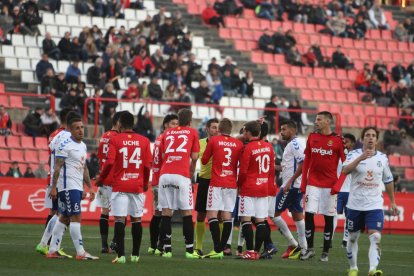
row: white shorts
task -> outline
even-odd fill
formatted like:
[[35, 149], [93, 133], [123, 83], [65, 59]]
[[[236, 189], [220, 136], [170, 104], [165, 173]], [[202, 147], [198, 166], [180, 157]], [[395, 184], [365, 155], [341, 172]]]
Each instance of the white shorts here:
[[268, 216], [272, 218], [273, 218], [275, 214], [276, 204], [276, 196], [268, 196]]
[[159, 207], [158, 195], [159, 193], [159, 187], [157, 186], [152, 186], [153, 200], [153, 207], [154, 211], [162, 211], [162, 208]]
[[239, 216], [244, 217], [267, 218], [268, 214], [268, 197], [256, 197], [240, 196], [239, 203]]
[[173, 174], [164, 174], [160, 176], [159, 182], [158, 201], [158, 208], [164, 208], [174, 210], [193, 210], [193, 197], [191, 183], [190, 179], [181, 175]]
[[145, 194], [143, 193], [136, 194], [130, 193], [116, 192], [112, 192], [111, 199], [111, 212], [113, 216], [125, 217], [129, 215], [135, 218], [142, 217], [144, 209], [145, 201]]
[[322, 188], [308, 185], [306, 189], [305, 206], [305, 212], [324, 215], [329, 216], [336, 216], [337, 195], [330, 195], [331, 188]]
[[98, 190], [96, 198], [96, 206], [98, 207], [105, 208], [109, 209], [111, 205], [111, 201], [112, 187], [110, 186], [103, 185], [103, 186], [98, 188]]
[[237, 189], [234, 189], [218, 187], [209, 186], [208, 194], [207, 199], [207, 203], [206, 210], [219, 211], [229, 212], [233, 212], [237, 197]]

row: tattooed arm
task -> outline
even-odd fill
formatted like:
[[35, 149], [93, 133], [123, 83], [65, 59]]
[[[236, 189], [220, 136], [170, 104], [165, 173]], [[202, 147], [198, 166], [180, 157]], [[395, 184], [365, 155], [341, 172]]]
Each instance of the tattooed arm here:
[[49, 196], [50, 198], [55, 199], [57, 198], [57, 182], [59, 178], [61, 169], [65, 163], [65, 159], [64, 158], [56, 157], [55, 160], [54, 172], [52, 177], [53, 177], [52, 181], [52, 185], [51, 190]]
[[93, 201], [95, 198], [95, 193], [91, 184], [91, 181], [88, 168], [86, 164], [85, 163], [84, 170], [84, 174], [83, 179], [84, 177], [84, 182], [87, 186], [89, 190], [90, 196], [90, 201]]

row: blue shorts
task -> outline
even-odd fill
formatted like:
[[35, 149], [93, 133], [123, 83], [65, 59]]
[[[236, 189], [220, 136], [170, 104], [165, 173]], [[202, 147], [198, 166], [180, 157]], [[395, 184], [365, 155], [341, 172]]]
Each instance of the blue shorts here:
[[234, 209], [232, 213], [232, 218], [238, 218], [239, 201], [239, 196], [237, 196], [235, 205]]
[[82, 191], [76, 190], [66, 190], [68, 191], [63, 191], [58, 193], [58, 198], [59, 212], [61, 215], [69, 217], [74, 215], [78, 215], [81, 213], [81, 209]]
[[346, 217], [347, 215], [347, 208], [346, 206], [348, 201], [349, 193], [350, 192], [340, 192], [338, 193], [337, 202], [337, 213], [340, 214], [345, 214]]
[[286, 193], [285, 194], [281, 188], [278, 194], [277, 193], [276, 202], [276, 212], [282, 212], [286, 210], [287, 208], [291, 212], [298, 213], [302, 213], [303, 211], [303, 205], [302, 198], [303, 200], [303, 195], [300, 190], [301, 189], [296, 188], [292, 188]]
[[384, 221], [384, 214], [383, 210], [379, 209], [366, 211], [361, 211], [350, 209], [348, 208], [347, 220], [347, 224], [349, 232], [356, 232], [361, 230], [365, 225], [368, 230], [375, 230], [380, 231], [383, 229]]

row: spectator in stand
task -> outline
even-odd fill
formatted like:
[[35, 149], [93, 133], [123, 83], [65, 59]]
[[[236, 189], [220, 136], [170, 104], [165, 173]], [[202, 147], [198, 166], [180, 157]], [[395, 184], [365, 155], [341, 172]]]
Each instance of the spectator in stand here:
[[302, 62], [302, 57], [298, 50], [296, 46], [291, 46], [291, 48], [286, 52], [285, 57], [286, 63], [296, 66], [302, 66], [306, 65]]
[[256, 7], [256, 0], [241, 0], [240, 2], [242, 3], [243, 7], [245, 7], [247, 9], [253, 9], [253, 11]]
[[11, 134], [11, 125], [12, 123], [9, 115], [5, 109], [3, 105], [0, 105], [0, 135], [6, 136]]
[[42, 124], [41, 117], [44, 112], [44, 109], [40, 107], [36, 107], [34, 111], [34, 112], [28, 114], [24, 120], [23, 119], [23, 124], [25, 127], [25, 133], [30, 136], [35, 137], [33, 138], [40, 136], [42, 132]]
[[296, 45], [296, 43], [297, 43], [292, 30], [287, 30], [285, 34], [285, 41], [284, 48], [285, 50], [289, 50], [291, 47]]
[[[227, 96], [234, 96], [236, 93], [237, 92], [232, 89], [232, 83], [231, 72], [228, 70], [227, 69], [221, 77], [221, 82], [224, 93]], [[214, 87], [214, 80], [210, 79], [213, 84], [211, 87], [209, 84], [207, 85], [212, 88]]]
[[91, 35], [93, 38], [96, 46], [99, 52], [100, 51], [104, 51], [105, 49], [105, 45], [104, 47], [105, 42], [103, 34], [101, 30], [95, 25], [93, 25], [91, 31], [90, 30]]
[[397, 82], [402, 79], [406, 79], [407, 77], [407, 71], [405, 67], [403, 66], [401, 61], [397, 61], [396, 65], [391, 69], [391, 75], [394, 82]]
[[390, 29], [389, 24], [388, 26], [387, 20], [384, 13], [383, 9], [380, 7], [374, 2], [371, 8], [370, 9], [369, 8], [368, 15], [371, 25], [370, 27], [376, 29], [386, 30]]
[[389, 153], [390, 155], [389, 148], [391, 146], [399, 146], [401, 143], [401, 138], [399, 133], [395, 127], [394, 126], [394, 122], [392, 121], [391, 120], [388, 124], [388, 128], [387, 129], [384, 133], [383, 140], [383, 144], [384, 148], [388, 155]]
[[82, 15], [87, 15], [87, 14], [91, 15], [93, 14], [95, 10], [93, 0], [75, 0], [75, 12]]
[[214, 56], [211, 60], [211, 62], [208, 66], [208, 72], [210, 72], [214, 69], [217, 69], [217, 72], [220, 71], [220, 66], [221, 65], [217, 64], [217, 60]]
[[139, 100], [140, 97], [138, 88], [138, 84], [135, 82], [129, 82], [128, 84], [128, 88], [127, 88], [122, 96], [122, 99], [135, 100]]
[[289, 111], [289, 115], [291, 120], [292, 120], [296, 123], [298, 132], [298, 134], [303, 134], [303, 130], [302, 129], [303, 125], [302, 118], [302, 114], [301, 109], [302, 109], [298, 100], [294, 100], [290, 102], [288, 109], [289, 109], [294, 111]]
[[[409, 64], [407, 68], [407, 72], [411, 77], [411, 85], [414, 81], [414, 59], [413, 59], [410, 64], [410, 66]], [[413, 84], [412, 87], [414, 87]]]
[[58, 118], [56, 114], [51, 107], [48, 110], [41, 115], [42, 128], [46, 136], [49, 137], [51, 133], [53, 133], [58, 127], [59, 122]]
[[325, 7], [324, 1], [319, 1], [319, 2], [311, 11], [309, 17], [309, 23], [311, 23], [321, 25], [325, 25], [328, 17], [328, 15], [327, 11]]
[[219, 14], [224, 16], [226, 15], [230, 15], [241, 16], [243, 12], [243, 7], [238, 5], [235, 0], [226, 0], [222, 1], [218, 1], [215, 3], [219, 2], [223, 2], [222, 3], [224, 7], [224, 13], [219, 13]]
[[[99, 55], [98, 54], [98, 50], [96, 46], [92, 37], [88, 37], [82, 47], [81, 53], [83, 53], [84, 57], [83, 61], [86, 62], [87, 60], [91, 60], [93, 63]], [[85, 59], [86, 57], [86, 61]]]
[[152, 62], [145, 49], [142, 49], [139, 55], [135, 56], [134, 60], [132, 61], [132, 65], [134, 68], [136, 72], [137, 76], [149, 76], [153, 74], [155, 70], [155, 66]]
[[413, 108], [411, 107], [407, 107], [403, 108], [398, 124], [398, 128], [401, 130], [402, 129], [406, 130], [407, 134], [414, 138], [414, 125]]
[[92, 66], [88, 69], [87, 74], [87, 83], [95, 87], [103, 88], [105, 84], [106, 80], [106, 74], [104, 73], [103, 66], [102, 67], [103, 62], [102, 58], [97, 58], [95, 61], [95, 65]]
[[220, 103], [220, 101], [224, 95], [223, 87], [221, 84], [220, 78], [215, 81], [215, 84], [214, 89], [211, 95], [211, 103], [214, 104], [219, 105]]
[[177, 89], [176, 85], [172, 83], [169, 83], [164, 92], [163, 96], [163, 100], [167, 102], [172, 102], [176, 100], [178, 92]]
[[354, 63], [353, 65], [352, 60], [343, 53], [340, 45], [338, 45], [335, 52], [333, 53], [332, 58], [332, 63], [333, 67], [343, 69], [347, 69], [347, 70], [355, 68], [354, 67]]
[[181, 53], [188, 54], [192, 49], [192, 36], [191, 32], [187, 31], [189, 32], [185, 33], [183, 37], [180, 41], [178, 45], [178, 52]]
[[106, 126], [111, 123], [110, 122], [111, 118], [115, 112], [118, 105], [117, 98], [117, 97], [115, 93], [114, 88], [112, 83], [107, 83], [105, 86], [104, 91], [101, 97], [102, 98], [112, 100], [114, 101], [104, 101], [102, 102], [103, 108], [103, 113], [102, 111], [103, 119], [103, 125]]
[[186, 103], [182, 105], [175, 105], [171, 106], [170, 111], [176, 113], [182, 108], [188, 108], [191, 106], [187, 105], [191, 103], [191, 98], [187, 91], [187, 89], [186, 85], [182, 85], [178, 92], [178, 99], [175, 101], [178, 103]]
[[228, 71], [233, 72], [236, 67], [233, 63], [233, 61], [231, 57], [229, 56], [227, 56], [225, 60], [225, 64], [220, 68], [221, 73], [222, 73], [226, 70], [230, 70]]
[[365, 92], [369, 92], [370, 83], [372, 76], [372, 74], [368, 63], [365, 63], [363, 69], [357, 74], [355, 82], [355, 88], [360, 91]]
[[312, 13], [313, 8], [309, 1], [307, 0], [305, 0], [304, 4], [299, 4], [298, 9], [298, 13], [295, 18], [295, 21], [299, 23], [302, 23], [307, 24]]
[[177, 53], [178, 48], [176, 43], [176, 38], [174, 36], [170, 36], [165, 42], [163, 49], [163, 54], [171, 56], [173, 53]]
[[281, 2], [284, 10], [286, 11], [288, 16], [288, 20], [292, 21], [295, 20], [295, 19], [298, 14], [299, 5], [298, 4], [296, 0], [282, 0]]
[[26, 169], [26, 172], [25, 172], [23, 177], [26, 178], [35, 178], [35, 176], [31, 167], [29, 165]]
[[150, 57], [152, 63], [154, 64], [155, 68], [154, 74], [156, 74], [159, 78], [164, 79], [169, 79], [169, 75], [166, 73], [165, 72], [166, 66], [166, 62], [160, 49], [157, 49], [154, 54]]
[[62, 99], [60, 103], [60, 107], [63, 109], [64, 108], [69, 108], [75, 110], [79, 112], [80, 111], [79, 104], [79, 97], [76, 88], [72, 87], [69, 90], [69, 91]]
[[279, 27], [277, 31], [273, 34], [272, 38], [275, 52], [273, 53], [282, 54], [286, 52], [286, 50], [287, 40], [285, 36], [281, 27]]
[[377, 79], [381, 82], [385, 83], [387, 85], [389, 82], [388, 74], [388, 70], [386, 64], [380, 59], [374, 64], [372, 72], [373, 72], [374, 75], [376, 75]]
[[46, 179], [48, 175], [48, 171], [45, 170], [45, 164], [42, 162], [40, 162], [38, 167], [34, 172], [35, 178], [37, 178]]
[[23, 14], [21, 11], [19, 6], [14, 6], [13, 8], [13, 12], [12, 16], [13, 20], [13, 33], [19, 34], [20, 33], [24, 34], [25, 31], [23, 30], [21, 30], [21, 26], [24, 29]]
[[36, 26], [42, 23], [42, 19], [39, 14], [38, 8], [36, 3], [32, 1], [29, 1], [24, 4], [23, 3], [24, 11], [22, 17], [24, 25], [20, 24], [20, 29], [25, 31], [21, 34], [27, 34], [32, 36], [39, 35], [40, 35], [40, 31], [38, 27]]
[[122, 72], [122, 68], [120, 66], [115, 60], [116, 59], [112, 58], [109, 60], [109, 64], [105, 71], [107, 79], [107, 82], [112, 83], [114, 88], [116, 91], [120, 90], [120, 86], [118, 80], [121, 79]]
[[[151, 35], [156, 33], [156, 28], [157, 28], [152, 19], [150, 15], [147, 15], [144, 21], [140, 22], [137, 27], [137, 35], [145, 37], [150, 37]], [[160, 7], [160, 11], [161, 13], [161, 9]]]
[[[219, 78], [220, 78], [221, 75], [224, 75], [224, 73], [222, 74], [220, 74], [220, 69], [215, 68], [217, 67], [212, 67], [212, 69], [208, 72], [206, 76], [206, 80], [208, 85], [211, 90], [214, 88], [214, 81]], [[229, 81], [230, 85], [230, 89], [232, 89], [231, 78], [231, 73], [230, 69], [228, 69], [223, 72], [227, 72], [226, 71], [230, 72], [230, 79]], [[226, 79], [225, 81], [227, 81]]]
[[201, 67], [196, 61], [196, 57], [194, 54], [190, 54], [188, 58], [187, 64], [188, 68], [188, 72], [190, 80], [200, 80], [201, 78], [205, 78], [203, 77], [200, 71]]
[[70, 60], [69, 61], [77, 58], [77, 55], [72, 50], [71, 34], [70, 32], [65, 32], [64, 37], [62, 37], [58, 44], [58, 47], [61, 53], [61, 55], [62, 59], [66, 60]]
[[179, 88], [184, 82], [183, 76], [182, 73], [182, 69], [178, 67], [177, 67], [176, 71], [172, 74], [170, 74], [169, 82]]
[[307, 53], [303, 55], [303, 59], [306, 64], [310, 67], [315, 68], [313, 67], [318, 67], [318, 61], [313, 49], [313, 47], [310, 47]]
[[404, 27], [408, 32], [408, 42], [414, 42], [414, 22], [412, 22], [411, 18], [406, 18], [403, 25]]
[[165, 16], [166, 8], [163, 6], [162, 5], [159, 9], [159, 13], [153, 16], [152, 21], [156, 29], [157, 31], [159, 27], [165, 23], [166, 15]]
[[392, 97], [396, 106], [402, 108], [413, 106], [413, 101], [412, 97], [410, 97], [409, 91], [405, 80], [401, 79], [395, 87], [391, 89]]
[[334, 36], [345, 37], [347, 36], [346, 30], [347, 24], [343, 12], [338, 12], [337, 16], [333, 16], [331, 19], [330, 18], [326, 24], [327, 28], [320, 31], [322, 33], [326, 33], [330, 34]]
[[357, 39], [357, 40], [364, 39], [367, 29], [367, 27], [362, 16], [357, 16], [356, 19], [352, 25], [352, 29], [353, 33], [351, 37]]
[[263, 35], [259, 38], [258, 45], [259, 45], [259, 49], [267, 53], [277, 53], [276, 49], [275, 51], [274, 43], [271, 32], [270, 30], [266, 28]]
[[253, 72], [251, 71], [247, 71], [245, 76], [241, 79], [241, 83], [240, 90], [241, 97], [245, 97], [243, 96], [246, 95], [250, 98], [253, 98], [254, 90], [254, 81]]
[[[275, 133], [275, 125], [276, 121], [275, 120], [276, 112], [272, 110], [265, 110], [264, 113], [265, 119], [268, 123], [269, 125], [269, 134], [271, 134]], [[277, 102], [278, 104], [279, 98], [275, 95], [273, 94], [270, 99], [270, 102], [266, 103], [265, 108], [278, 108]]]
[[173, 24], [172, 18], [170, 17], [169, 17], [165, 19], [165, 23], [161, 25], [160, 26], [158, 29], [158, 41], [163, 44], [165, 43], [166, 39], [172, 36], [172, 37], [176, 37], [177, 35], [176, 30]]
[[328, 68], [332, 67], [332, 65], [328, 58], [323, 56], [319, 44], [315, 43], [313, 43], [312, 46], [312, 50], [316, 57], [317, 61], [317, 66], [319, 67], [323, 67]]
[[59, 72], [55, 77], [55, 81], [56, 95], [62, 95], [62, 96], [66, 94], [67, 93], [68, 85], [68, 84], [65, 79], [65, 75], [63, 72]]
[[87, 165], [89, 171], [89, 175], [91, 179], [96, 178], [100, 171], [100, 161], [98, 157], [96, 152], [92, 152], [90, 156], [89, 160], [86, 161], [86, 165]]
[[49, 61], [48, 56], [45, 52], [43, 55], [42, 53], [41, 60], [37, 63], [36, 68], [36, 75], [39, 82], [41, 82], [44, 76], [45, 76], [48, 69], [52, 69], [54, 73], [54, 69], [53, 66]]
[[105, 34], [104, 38], [105, 42], [105, 45], [107, 45], [111, 44], [116, 43], [117, 38], [116, 35], [116, 28], [114, 26], [110, 26]]
[[14, 161], [8, 171], [5, 176], [8, 177], [19, 178], [23, 177], [22, 172], [21, 174], [20, 169], [18, 165], [18, 162]]
[[173, 24], [175, 31], [176, 34], [179, 35], [184, 35], [184, 34], [183, 30], [187, 27], [186, 26], [182, 17], [182, 13], [180, 11], [176, 11], [174, 14], [173, 19]]
[[[7, 38], [6, 34], [1, 26], [0, 27], [0, 45], [11, 45], [11, 41], [8, 39]], [[0, 17], [1, 19], [1, 15]]]
[[148, 91], [149, 97], [153, 100], [158, 101], [162, 101], [163, 93], [162, 89], [158, 82], [158, 78], [157, 76], [153, 76], [153, 77], [150, 84], [148, 86]]
[[264, 0], [257, 6], [255, 10], [257, 17], [270, 20], [272, 21], [275, 20], [275, 15], [274, 15], [272, 3], [271, 4], [270, 0]]
[[[209, 102], [210, 100], [211, 92], [209, 88], [206, 80], [205, 79], [201, 81], [199, 87], [195, 89], [194, 93], [194, 97], [195, 103], [197, 103], [204, 104]], [[216, 80], [213, 82], [216, 83]]]
[[394, 37], [392, 38], [401, 42], [407, 42], [408, 40], [409, 34], [408, 36], [408, 31], [401, 22], [395, 28], [392, 35]]
[[205, 9], [203, 10], [201, 15], [203, 20], [205, 24], [208, 24], [216, 26], [218, 29], [220, 26], [225, 27], [223, 17], [218, 14], [216, 10], [212, 7], [210, 2], [207, 2], [207, 5]]
[[[407, 136], [407, 132], [404, 128], [399, 131], [400, 141], [401, 141], [399, 145], [395, 146], [396, 145], [392, 145], [388, 146], [387, 154], [393, 154], [408, 155], [413, 156], [414, 154], [414, 149], [409, 138]], [[385, 140], [385, 135], [384, 138]]]
[[143, 114], [144, 104], [140, 109], [137, 115], [137, 122], [133, 129], [135, 132], [148, 138], [151, 142], [155, 142], [155, 135], [149, 111], [147, 109], [143, 115], [142, 112]]
[[232, 89], [239, 92], [240, 93], [244, 92], [242, 90], [241, 92], [242, 81], [239, 68], [235, 67], [232, 72], [231, 77], [231, 81]]
[[38, 3], [39, 9], [47, 11], [51, 13], [60, 13], [61, 4], [61, 0], [39, 0]]
[[56, 60], [60, 60], [61, 58], [61, 52], [54, 41], [51, 37], [51, 35], [48, 31], [45, 36], [45, 38], [42, 42], [42, 47], [43, 53], [45, 53], [51, 58]]
[[74, 60], [71, 65], [70, 64], [66, 72], [65, 77], [66, 80], [69, 84], [74, 83], [79, 83], [77, 82], [81, 81], [81, 72], [79, 68], [79, 62], [78, 60]]

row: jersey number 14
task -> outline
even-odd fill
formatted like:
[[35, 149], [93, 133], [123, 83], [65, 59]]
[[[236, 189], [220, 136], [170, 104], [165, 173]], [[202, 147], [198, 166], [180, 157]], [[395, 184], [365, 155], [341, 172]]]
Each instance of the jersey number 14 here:
[[141, 149], [139, 147], [135, 148], [131, 156], [129, 157], [128, 153], [129, 154], [127, 146], [122, 148], [118, 151], [123, 154], [123, 168], [126, 169], [127, 169], [129, 164], [135, 164], [137, 170], [138, 168], [139, 170], [140, 165], [142, 162], [142, 160], [140, 158]]

